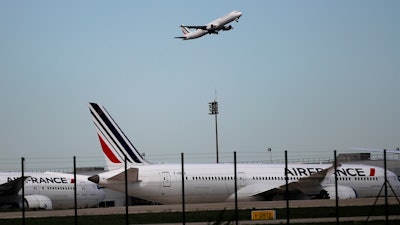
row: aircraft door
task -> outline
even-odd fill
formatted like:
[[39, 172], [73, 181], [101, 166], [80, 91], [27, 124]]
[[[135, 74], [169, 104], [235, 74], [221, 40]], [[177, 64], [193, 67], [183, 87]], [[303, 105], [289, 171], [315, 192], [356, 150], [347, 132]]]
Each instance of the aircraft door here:
[[84, 199], [87, 197], [88, 193], [88, 188], [86, 184], [82, 182], [83, 183], [79, 183], [78, 181], [77, 188], [77, 195], [78, 195], [82, 196], [80, 197]]
[[[77, 183], [77, 199], [78, 207], [88, 207], [88, 203], [90, 200], [90, 195], [89, 190], [90, 192], [90, 186], [84, 182], [76, 181]], [[73, 192], [73, 187], [72, 190]]]
[[243, 187], [246, 186], [246, 176], [244, 172], [238, 172], [237, 177], [238, 175], [238, 183], [239, 187]]
[[169, 172], [162, 172], [162, 178], [161, 176], [162, 182], [162, 186], [165, 187], [170, 187], [171, 185], [171, 177]]

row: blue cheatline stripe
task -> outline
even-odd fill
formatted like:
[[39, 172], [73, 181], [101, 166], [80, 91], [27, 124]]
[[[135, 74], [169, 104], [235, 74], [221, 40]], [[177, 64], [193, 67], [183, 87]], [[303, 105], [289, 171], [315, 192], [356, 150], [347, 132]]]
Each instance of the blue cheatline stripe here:
[[[101, 119], [106, 125], [106, 126], [112, 133], [120, 144], [122, 145], [123, 149], [121, 149], [118, 147], [122, 154], [124, 149], [134, 161], [134, 162], [138, 163], [142, 163], [142, 158], [140, 158], [139, 159], [140, 155], [138, 153], [139, 157], [133, 152], [131, 148], [126, 142], [119, 132], [114, 126], [107, 116], [105, 115], [107, 114], [109, 115], [111, 119], [115, 124], [116, 124], [112, 117], [111, 117], [108, 113], [107, 111], [103, 111], [96, 103], [90, 103], [90, 104], [97, 113]], [[100, 122], [96, 116], [94, 116], [99, 124], [103, 127], [104, 130], [106, 130]], [[94, 115], [94, 112], [92, 112], [92, 115]], [[123, 132], [121, 134], [125, 135]], [[116, 142], [113, 139], [114, 143]], [[135, 147], [135, 151], [137, 151]]]

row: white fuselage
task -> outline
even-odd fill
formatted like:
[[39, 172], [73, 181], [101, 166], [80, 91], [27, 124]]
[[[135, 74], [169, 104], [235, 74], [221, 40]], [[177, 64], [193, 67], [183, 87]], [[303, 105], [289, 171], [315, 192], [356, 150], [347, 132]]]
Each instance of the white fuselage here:
[[208, 32], [207, 30], [197, 29], [196, 30], [187, 34], [186, 33], [185, 40], [195, 39], [203, 36], [209, 33]]
[[229, 23], [235, 20], [237, 21], [240, 17], [242, 14], [241, 12], [237, 11], [233, 11], [228, 14], [213, 21], [207, 24], [206, 23], [206, 28], [209, 33], [213, 33], [211, 32], [216, 31], [223, 29], [224, 26]]
[[[49, 209], [61, 209], [74, 208], [75, 205], [74, 200], [74, 181], [76, 182], [77, 190], [77, 208], [83, 208], [92, 207], [98, 205], [105, 197], [105, 193], [103, 190], [99, 189], [97, 185], [87, 180], [88, 176], [78, 175], [76, 181], [73, 180], [73, 174], [49, 173], [25, 173], [24, 175], [28, 177], [25, 181], [25, 204], [29, 204], [29, 199], [36, 202], [45, 199], [50, 199], [51, 203], [46, 205], [44, 208]], [[21, 177], [21, 173], [14, 173], [4, 172], [0, 174], [0, 184], [6, 183]], [[17, 196], [9, 196], [16, 198], [20, 203], [22, 195], [22, 190], [20, 190]]]
[[[206, 203], [234, 201], [234, 168], [233, 164], [189, 164], [184, 166], [184, 175], [185, 201], [188, 203]], [[170, 165], [155, 165], [131, 166], [138, 169], [139, 173], [137, 182], [130, 182], [128, 186], [128, 193], [132, 196], [165, 204], [181, 203], [182, 189], [182, 176], [180, 164], [172, 164]], [[285, 185], [285, 166], [281, 164], [237, 164], [237, 177], [238, 199], [246, 201], [276, 199], [276, 196], [281, 195]], [[370, 197], [377, 196], [384, 182], [384, 170], [378, 167], [363, 165], [349, 165], [338, 166], [338, 183], [344, 190], [354, 192], [356, 196], [352, 197]], [[328, 164], [293, 164], [288, 167], [289, 183], [297, 182], [299, 179], [308, 177], [312, 174], [332, 166]], [[124, 171], [124, 169], [119, 169], [99, 174], [99, 184], [108, 188], [123, 192], [125, 190], [124, 182], [120, 180], [116, 181], [109, 178]], [[400, 183], [396, 175], [388, 170], [388, 179], [398, 196], [400, 193]], [[321, 189], [334, 187], [334, 174], [326, 177], [321, 183]], [[316, 190], [308, 190], [310, 195], [318, 194], [321, 190], [317, 188]], [[394, 195], [390, 190], [389, 194]]]
[[218, 31], [223, 30], [229, 30], [233, 28], [232, 26], [226, 26], [233, 21], [238, 21], [241, 16], [242, 16], [242, 12], [238, 11], [232, 11], [226, 15], [215, 20], [209, 23], [204, 26], [185, 26], [181, 25], [181, 27], [185, 27], [193, 29], [197, 29], [195, 31], [191, 32], [185, 28], [184, 35], [183, 37], [176, 37], [185, 40], [195, 39], [203, 36], [207, 34], [218, 34]]
[[[336, 168], [331, 164], [289, 164], [287, 170], [284, 164], [236, 164], [236, 174], [234, 164], [183, 164], [184, 169], [182, 174], [181, 164], [151, 164], [145, 160], [125, 135], [120, 128], [104, 108], [96, 103], [89, 103], [89, 107], [106, 160], [107, 164], [113, 170], [92, 176], [88, 179], [105, 187], [123, 192], [125, 191], [125, 177], [127, 177], [129, 195], [164, 204], [182, 203], [182, 186], [184, 186], [185, 203], [206, 203], [234, 201], [236, 193], [240, 201], [270, 200], [287, 198], [291, 199], [336, 198], [346, 199], [360, 197], [371, 197], [379, 195], [381, 188], [385, 182], [384, 177], [384, 169], [379, 167], [357, 164], [343, 164]], [[387, 171], [388, 181], [394, 191], [389, 191], [388, 195], [400, 194], [400, 182], [394, 173]], [[335, 171], [338, 178], [337, 189], [334, 181]], [[126, 171], [124, 169], [124, 161], [130, 162]], [[188, 32], [185, 27], [181, 27], [184, 33]]]

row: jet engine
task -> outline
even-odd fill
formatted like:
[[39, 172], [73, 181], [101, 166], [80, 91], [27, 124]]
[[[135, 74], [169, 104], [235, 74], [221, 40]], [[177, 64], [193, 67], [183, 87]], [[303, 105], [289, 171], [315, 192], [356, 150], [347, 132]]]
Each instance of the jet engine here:
[[48, 210], [53, 208], [52, 206], [52, 202], [50, 198], [46, 196], [42, 195], [27, 195], [26, 197], [25, 195], [24, 201], [25, 207], [31, 209], [44, 209]]
[[[346, 186], [338, 185], [338, 195], [339, 199], [349, 199], [356, 198], [357, 196], [357, 195], [353, 188]], [[335, 190], [335, 186], [327, 186], [329, 187], [325, 187], [323, 191], [325, 191], [326, 196], [325, 197], [329, 199], [335, 199], [336, 197]]]
[[214, 30], [216, 26], [212, 24], [208, 24], [206, 27], [207, 30], [209, 31], [213, 31]]
[[226, 26], [223, 26], [222, 30], [226, 30], [225, 31], [233, 29], [234, 28], [230, 25]]

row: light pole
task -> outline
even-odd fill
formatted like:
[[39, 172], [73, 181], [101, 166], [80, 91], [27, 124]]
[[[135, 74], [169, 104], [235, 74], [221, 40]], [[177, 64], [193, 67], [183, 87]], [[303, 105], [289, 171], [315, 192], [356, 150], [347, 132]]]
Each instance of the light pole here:
[[217, 120], [217, 116], [219, 112], [218, 111], [218, 102], [214, 100], [214, 101], [209, 103], [209, 111], [210, 111], [209, 115], [215, 115], [215, 122], [216, 138], [216, 162], [219, 163], [219, 159], [218, 146], [218, 133]]

